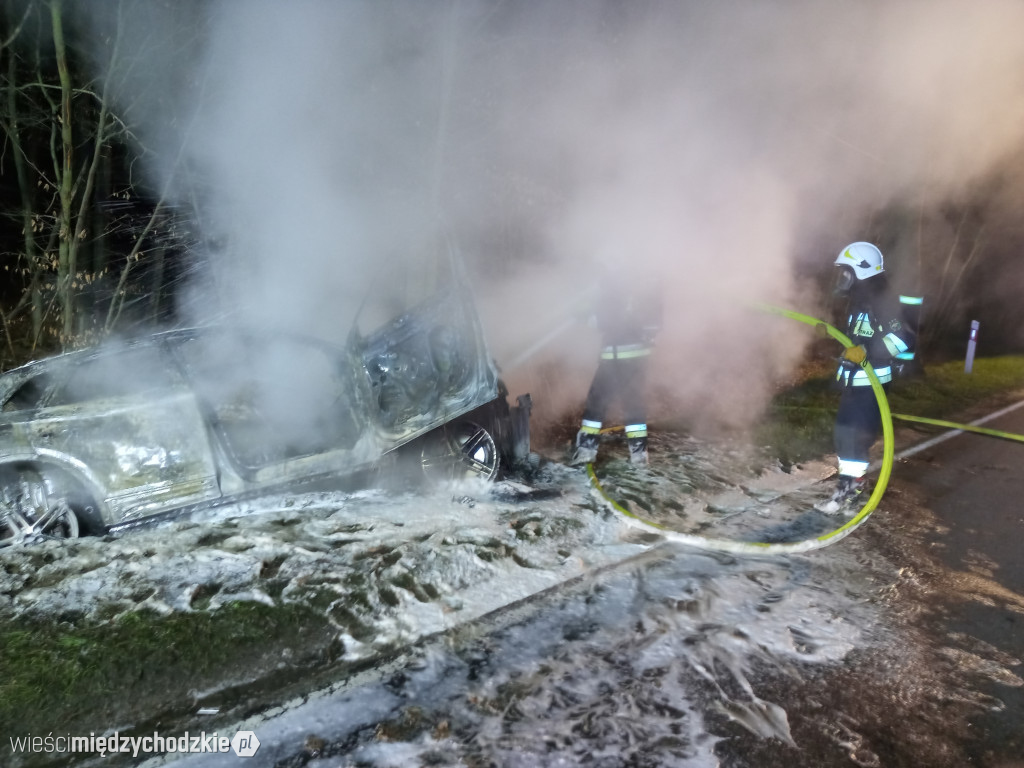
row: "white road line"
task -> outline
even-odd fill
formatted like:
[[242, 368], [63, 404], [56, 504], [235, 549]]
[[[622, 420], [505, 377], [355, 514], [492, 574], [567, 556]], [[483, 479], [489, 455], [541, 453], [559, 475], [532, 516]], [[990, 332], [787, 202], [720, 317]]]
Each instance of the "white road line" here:
[[[898, 460], [906, 458], [929, 448], [951, 438], [964, 433], [964, 430], [951, 430], [936, 437], [919, 444], [906, 449], [895, 455], [893, 460]], [[970, 426], [979, 426], [1024, 406], [1024, 401], [1021, 401], [967, 424]]]

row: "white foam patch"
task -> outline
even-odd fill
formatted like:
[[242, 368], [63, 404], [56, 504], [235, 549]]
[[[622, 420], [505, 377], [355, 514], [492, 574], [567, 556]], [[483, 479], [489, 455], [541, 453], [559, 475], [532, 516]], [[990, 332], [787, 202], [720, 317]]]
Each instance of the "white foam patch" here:
[[[70, 615], [103, 621], [145, 607], [162, 612], [210, 610], [233, 600], [324, 605], [349, 661], [369, 660], [403, 645], [417, 659], [394, 680], [368, 678], [327, 689], [237, 725], [255, 731], [263, 744], [250, 766], [268, 765], [301, 753], [310, 733], [330, 744], [346, 744], [347, 763], [327, 753], [324, 764], [386, 766], [438, 759], [469, 762], [479, 753], [504, 765], [574, 764], [655, 748], [673, 765], [717, 765], [709, 718], [727, 718], [760, 736], [791, 740], [785, 711], [751, 682], [762, 667], [798, 675], [805, 666], [833, 664], [882, 634], [870, 593], [875, 588], [857, 560], [857, 538], [810, 556], [752, 558], [700, 552], [641, 535], [594, 498], [586, 473], [551, 463], [545, 480], [560, 493], [524, 499], [522, 486], [459, 485], [419, 494], [325, 492], [281, 495], [205, 513], [196, 518], [117, 536], [0, 552], [0, 618]], [[410, 706], [432, 714], [434, 719], [385, 739], [376, 734], [382, 723], [401, 721]], [[407, 646], [454, 627], [459, 629], [412, 652]], [[200, 755], [178, 758], [190, 765], [217, 765], [215, 758]], [[496, 622], [493, 611], [518, 603], [507, 619]], [[459, 737], [447, 739], [441, 721]], [[355, 601], [352, 583], [362, 584]]]

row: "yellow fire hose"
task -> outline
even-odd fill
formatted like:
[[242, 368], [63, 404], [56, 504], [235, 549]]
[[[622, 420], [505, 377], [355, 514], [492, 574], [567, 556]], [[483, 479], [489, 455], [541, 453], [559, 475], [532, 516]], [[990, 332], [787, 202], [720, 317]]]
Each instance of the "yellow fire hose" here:
[[914, 416], [902, 414], [892, 414], [892, 418], [900, 420], [954, 429], [960, 431], [971, 432], [1014, 441], [1024, 442], [1024, 435], [986, 428], [976, 426], [968, 424], [962, 424], [941, 420]]
[[[1024, 435], [977, 426], [976, 423], [966, 424], [936, 419], [897, 413], [891, 413], [892, 419], [941, 427], [961, 432], [970, 432], [1017, 442], [1024, 442]], [[804, 410], [825, 411], [825, 408], [804, 406], [775, 406], [784, 410]], [[623, 428], [619, 427], [613, 427], [601, 430], [602, 433], [609, 433]], [[1002, 415], [1001, 411], [994, 415]]]
[[[867, 374], [878, 403], [882, 422], [884, 446], [881, 468], [872, 493], [858, 513], [843, 525], [816, 538], [795, 542], [776, 543], [764, 542], [746, 542], [713, 538], [678, 532], [639, 517], [609, 497], [602, 488], [591, 463], [587, 465], [587, 471], [592, 483], [606, 502], [625, 516], [627, 523], [639, 528], [656, 531], [666, 539], [705, 550], [744, 554], [791, 554], [816, 550], [837, 542], [857, 529], [874, 510], [884, 494], [891, 472], [894, 454], [892, 416], [884, 390], [871, 365], [865, 360], [861, 365]], [[768, 305], [759, 305], [760, 310], [806, 323], [822, 330], [848, 348], [853, 346], [851, 340], [839, 330], [830, 325], [810, 316]]]

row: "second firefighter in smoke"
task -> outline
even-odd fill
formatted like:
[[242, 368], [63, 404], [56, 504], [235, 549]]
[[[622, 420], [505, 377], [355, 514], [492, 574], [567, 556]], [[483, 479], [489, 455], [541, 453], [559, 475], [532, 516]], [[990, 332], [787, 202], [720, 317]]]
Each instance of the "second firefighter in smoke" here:
[[602, 432], [612, 408], [617, 405], [624, 421], [630, 461], [633, 465], [646, 465], [648, 460], [646, 392], [647, 380], [647, 365], [655, 337], [660, 328], [662, 310], [659, 292], [653, 284], [621, 269], [605, 268], [592, 318], [600, 334], [602, 344], [599, 362], [590, 386], [579, 432], [576, 437], [571, 463], [577, 465], [591, 463], [596, 459]]

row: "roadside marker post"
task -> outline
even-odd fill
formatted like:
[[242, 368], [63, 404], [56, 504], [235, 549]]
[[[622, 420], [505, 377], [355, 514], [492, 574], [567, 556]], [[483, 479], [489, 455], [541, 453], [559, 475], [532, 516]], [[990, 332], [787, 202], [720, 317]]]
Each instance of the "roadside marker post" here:
[[965, 366], [965, 373], [972, 373], [973, 363], [975, 355], [978, 332], [980, 325], [978, 320], [972, 320], [970, 329]]

